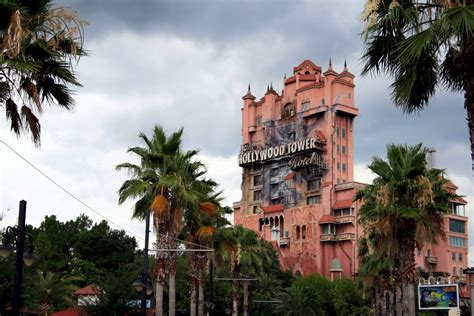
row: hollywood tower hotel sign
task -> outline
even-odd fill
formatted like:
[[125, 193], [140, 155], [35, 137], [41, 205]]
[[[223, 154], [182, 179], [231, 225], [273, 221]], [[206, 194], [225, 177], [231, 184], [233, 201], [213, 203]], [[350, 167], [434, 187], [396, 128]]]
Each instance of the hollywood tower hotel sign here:
[[331, 278], [343, 276], [352, 276], [357, 269], [357, 241], [361, 233], [356, 220], [357, 205], [351, 201], [359, 184], [353, 182], [354, 138], [354, 119], [358, 114], [358, 110], [354, 105], [354, 75], [348, 71], [347, 66], [338, 74], [330, 64], [326, 72], [309, 60], [305, 60], [293, 70], [293, 76], [284, 79], [282, 92], [277, 92], [270, 85], [264, 96], [258, 102], [249, 89], [243, 97], [242, 120], [242, 144], [238, 159], [239, 165], [243, 168], [242, 197], [240, 202], [234, 203], [234, 222], [255, 231], [263, 238], [271, 242], [277, 251], [282, 267], [302, 275], [317, 272]]

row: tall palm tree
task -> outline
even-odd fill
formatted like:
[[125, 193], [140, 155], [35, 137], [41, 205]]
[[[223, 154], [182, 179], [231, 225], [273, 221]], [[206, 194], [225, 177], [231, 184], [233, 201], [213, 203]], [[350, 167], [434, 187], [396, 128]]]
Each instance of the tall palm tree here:
[[474, 169], [474, 0], [367, 0], [363, 16], [367, 22], [367, 26], [364, 32], [365, 38], [365, 51], [362, 58], [365, 64], [362, 74], [383, 72], [393, 76], [394, 80], [391, 87], [393, 101], [405, 111], [409, 113], [418, 111], [426, 106], [438, 87], [442, 86], [452, 91], [460, 91], [464, 92], [471, 146], [471, 156]]
[[[230, 228], [223, 229], [220, 236], [216, 238], [222, 246], [224, 255], [230, 264], [232, 279], [232, 315], [237, 316], [239, 308], [239, 299], [240, 295], [238, 279], [242, 278], [243, 275], [248, 276], [254, 276], [262, 272], [262, 266], [271, 264], [271, 257], [266, 252], [269, 248], [265, 247], [263, 243], [254, 231], [247, 229], [240, 225], [237, 225]], [[248, 314], [248, 288], [249, 284], [244, 282], [244, 315]]]
[[86, 23], [80, 19], [76, 11], [65, 8], [53, 8], [51, 0], [33, 1], [2, 0], [0, 4], [0, 106], [4, 108], [11, 131], [18, 136], [29, 131], [32, 139], [36, 146], [40, 144], [41, 127], [38, 116], [43, 110], [45, 104], [52, 104], [70, 110], [74, 104], [71, 87], [81, 87], [74, 72], [75, 64], [85, 53], [82, 47], [83, 43], [83, 27]]
[[425, 243], [436, 242], [438, 237], [444, 237], [443, 215], [448, 211], [449, 200], [453, 196], [443, 188], [447, 181], [441, 169], [427, 169], [426, 156], [427, 150], [420, 144], [412, 147], [395, 145], [387, 145], [387, 161], [375, 157], [369, 167], [377, 176], [372, 184], [357, 193], [356, 198], [363, 201], [359, 214], [359, 219], [370, 239], [373, 243], [371, 251], [377, 259], [386, 258], [390, 260], [384, 267], [390, 274], [385, 278], [392, 278], [397, 286], [395, 307], [399, 310], [397, 315], [411, 315], [415, 313], [414, 290], [414, 281], [416, 277], [414, 253], [416, 247], [422, 248]]
[[[182, 228], [183, 211], [198, 202], [199, 194], [195, 189], [194, 180], [203, 174], [201, 163], [195, 159], [197, 151], [181, 152], [181, 143], [182, 129], [168, 137], [161, 126], [154, 126], [152, 139], [142, 133], [138, 136], [146, 146], [129, 148], [128, 152], [135, 154], [140, 160], [140, 164], [124, 163], [117, 165], [116, 170], [126, 169], [130, 174], [132, 178], [125, 181], [119, 191], [119, 204], [129, 199], [138, 199], [134, 206], [133, 217], [143, 219], [148, 211], [153, 211], [153, 221], [157, 239], [157, 249], [177, 248], [176, 239]], [[169, 252], [159, 251], [155, 254], [157, 260], [156, 269], [156, 314], [161, 316], [163, 312], [163, 288], [166, 269], [166, 263], [170, 257]], [[170, 315], [174, 315], [175, 297], [174, 283], [175, 269], [170, 269]]]

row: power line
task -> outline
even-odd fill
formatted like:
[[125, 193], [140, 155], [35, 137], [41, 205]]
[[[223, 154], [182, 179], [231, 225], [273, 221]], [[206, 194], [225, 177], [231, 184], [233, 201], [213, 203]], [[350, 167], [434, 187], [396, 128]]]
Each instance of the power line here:
[[[39, 173], [59, 188], [78, 202], [108, 222], [123, 230], [131, 235], [136, 237], [144, 241], [144, 238], [126, 229], [108, 218], [81, 200], [69, 191], [46, 174], [16, 151], [4, 141], [1, 138], [0, 141], [2, 143], [9, 149]], [[166, 235], [157, 233], [157, 235], [169, 239], [175, 240], [179, 242], [191, 245], [198, 246], [205, 249], [213, 249], [213, 248], [183, 240]]]
[[16, 151], [4, 141], [0, 139], [1, 144], [2, 143], [9, 149], [39, 173], [59, 188], [71, 197], [97, 215], [101, 217], [110, 223], [130, 234], [144, 241], [144, 238], [133, 233], [129, 231], [100, 213], [81, 200], [73, 194], [42, 171]]

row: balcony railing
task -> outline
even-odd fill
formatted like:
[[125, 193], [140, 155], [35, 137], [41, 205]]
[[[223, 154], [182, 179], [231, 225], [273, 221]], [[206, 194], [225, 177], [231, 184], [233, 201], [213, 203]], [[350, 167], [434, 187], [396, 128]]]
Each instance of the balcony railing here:
[[341, 233], [336, 235], [338, 241], [354, 240], [356, 239], [355, 234], [356, 233]]
[[437, 256], [426, 256], [425, 259], [426, 263], [431, 264], [436, 264], [438, 263], [438, 259]]
[[354, 233], [343, 233], [339, 234], [323, 234], [320, 236], [320, 240], [321, 242], [332, 241], [339, 241], [356, 240], [356, 237]]
[[290, 244], [290, 238], [288, 237], [280, 237], [280, 246], [285, 246]]
[[335, 218], [338, 224], [342, 224], [349, 223], [355, 224], [355, 216], [351, 215], [346, 215], [348, 216], [336, 216]]
[[336, 235], [334, 234], [322, 234], [320, 237], [320, 241], [322, 242], [329, 241], [336, 241]]

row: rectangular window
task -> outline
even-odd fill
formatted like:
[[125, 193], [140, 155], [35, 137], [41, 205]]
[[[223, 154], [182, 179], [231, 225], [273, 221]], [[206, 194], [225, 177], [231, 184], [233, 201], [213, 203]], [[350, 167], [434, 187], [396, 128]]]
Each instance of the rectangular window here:
[[334, 234], [335, 232], [335, 228], [333, 224], [323, 224], [323, 234]]
[[254, 187], [261, 186], [262, 184], [262, 175], [257, 175], [253, 177], [253, 185]]
[[261, 190], [256, 190], [254, 191], [253, 192], [253, 200], [256, 201], [260, 201], [261, 197]]
[[458, 255], [458, 259], [461, 263], [463, 260], [463, 253], [459, 253]]
[[342, 146], [342, 154], [346, 154], [346, 146]]
[[274, 184], [271, 184], [270, 189], [270, 198], [273, 199], [278, 198], [279, 196], [279, 189], [280, 187], [278, 183]]
[[339, 126], [336, 126], [336, 136], [339, 138], [340, 137]]
[[337, 162], [337, 171], [340, 171], [340, 164], [341, 163]]
[[314, 196], [311, 196], [307, 197], [307, 205], [320, 204], [320, 196], [318, 195]]
[[340, 153], [340, 146], [338, 143], [337, 148], [337, 153]]
[[257, 214], [258, 212], [258, 207], [259, 206], [255, 205], [253, 207], [253, 214]]
[[285, 196], [286, 200], [286, 203], [289, 204], [293, 204], [295, 202], [293, 194], [290, 193]]
[[465, 247], [465, 239], [463, 238], [452, 236], [450, 236], [450, 245], [456, 247]]
[[346, 129], [344, 126], [342, 129], [342, 138], [346, 138]]
[[303, 101], [301, 104], [301, 111], [307, 111], [310, 107], [310, 101]]
[[464, 234], [465, 232], [465, 223], [466, 222], [452, 219], [449, 219], [449, 231], [452, 232], [460, 233]]
[[346, 172], [346, 165], [344, 162], [342, 165], [342, 171], [345, 172]]
[[452, 252], [452, 261], [455, 261], [456, 259], [456, 252]]
[[308, 180], [307, 183], [307, 191], [313, 191], [320, 190], [321, 184], [321, 179], [315, 179], [311, 180]]

